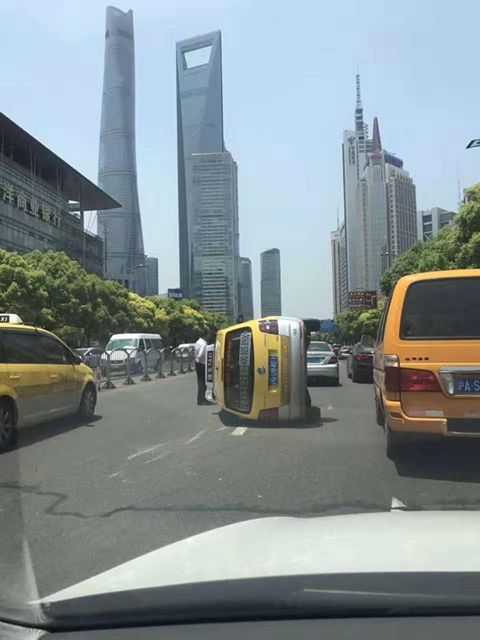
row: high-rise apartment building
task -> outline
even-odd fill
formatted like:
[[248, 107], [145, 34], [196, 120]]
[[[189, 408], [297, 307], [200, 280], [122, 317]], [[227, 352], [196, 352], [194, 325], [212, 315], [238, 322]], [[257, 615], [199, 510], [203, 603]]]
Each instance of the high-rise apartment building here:
[[226, 152], [193, 154], [189, 156], [186, 163], [188, 179], [187, 185], [189, 214], [191, 218], [191, 265], [192, 275], [191, 294], [201, 305], [204, 310], [225, 314], [233, 322], [237, 317], [238, 259], [238, 215], [237, 166], [230, 153]]
[[243, 316], [243, 321], [247, 321], [254, 318], [253, 292], [251, 259], [244, 257], [239, 257], [239, 315]]
[[340, 311], [344, 311], [348, 309], [348, 280], [347, 257], [347, 248], [346, 239], [345, 222], [343, 222], [340, 227], [339, 233], [340, 233], [339, 243], [340, 261]]
[[158, 274], [158, 258], [154, 257], [146, 256], [145, 260], [146, 272], [146, 296], [158, 296], [159, 289]]
[[133, 14], [131, 10], [125, 13], [110, 5], [106, 10], [105, 55], [99, 157], [98, 185], [121, 204], [121, 208], [98, 211], [98, 232], [105, 242], [105, 277], [119, 282], [129, 289], [144, 295], [146, 288], [146, 271], [144, 267], [145, 260], [137, 184], [135, 140], [135, 71]]
[[427, 210], [421, 210], [417, 211], [417, 237], [419, 241], [426, 242], [436, 236], [441, 229], [451, 224], [457, 213], [450, 211], [438, 207], [434, 207]]
[[336, 316], [341, 310], [341, 274], [340, 251], [340, 230], [331, 231], [331, 248], [332, 270], [332, 285], [333, 307], [333, 312]]
[[401, 167], [387, 162], [386, 169], [388, 224], [388, 249], [389, 259], [388, 264], [392, 263], [395, 259], [417, 242], [417, 223], [416, 190], [415, 185], [408, 172]]
[[276, 247], [261, 253], [261, 313], [262, 317], [273, 315], [281, 315], [282, 311], [281, 294], [281, 279], [280, 252]]
[[193, 296], [193, 261], [192, 252], [193, 210], [195, 206], [190, 190], [192, 182], [188, 174], [192, 154], [219, 154], [225, 151], [223, 131], [222, 61], [221, 40], [221, 33], [218, 31], [178, 42], [176, 46], [177, 108], [177, 147], [178, 181], [179, 233], [180, 284], [186, 296]]

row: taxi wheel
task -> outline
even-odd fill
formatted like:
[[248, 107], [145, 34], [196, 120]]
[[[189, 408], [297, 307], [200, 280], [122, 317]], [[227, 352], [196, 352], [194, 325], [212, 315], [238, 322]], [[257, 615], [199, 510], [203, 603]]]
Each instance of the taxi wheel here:
[[387, 423], [385, 423], [386, 449], [386, 454], [389, 459], [393, 461], [400, 459], [405, 452], [405, 443], [398, 434], [392, 431], [389, 427]]
[[13, 442], [15, 438], [15, 414], [13, 404], [7, 400], [0, 400], [0, 451], [7, 449]]
[[84, 419], [88, 419], [94, 416], [95, 409], [97, 396], [95, 386], [91, 383], [86, 386], [83, 392], [78, 412], [79, 416]]

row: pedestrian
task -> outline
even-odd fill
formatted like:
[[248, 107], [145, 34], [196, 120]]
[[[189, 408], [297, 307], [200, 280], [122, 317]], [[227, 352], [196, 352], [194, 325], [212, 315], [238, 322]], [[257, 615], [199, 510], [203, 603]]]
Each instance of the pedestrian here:
[[194, 345], [195, 365], [197, 380], [197, 405], [207, 405], [212, 404], [205, 398], [206, 389], [205, 376], [206, 356], [207, 342], [201, 335]]

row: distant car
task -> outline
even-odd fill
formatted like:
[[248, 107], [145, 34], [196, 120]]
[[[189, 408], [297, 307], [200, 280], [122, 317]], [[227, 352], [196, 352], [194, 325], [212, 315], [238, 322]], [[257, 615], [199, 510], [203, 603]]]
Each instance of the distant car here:
[[347, 362], [347, 376], [352, 379], [353, 382], [358, 382], [361, 380], [373, 381], [373, 357], [374, 349], [361, 343], [357, 343], [353, 348], [351, 354], [349, 354]]
[[338, 355], [340, 349], [340, 345], [336, 344], [332, 344], [334, 345], [331, 345], [332, 350], [336, 356], [337, 355]]
[[309, 381], [318, 380], [327, 380], [336, 385], [339, 383], [339, 366], [337, 357], [328, 343], [317, 341], [312, 341], [308, 347], [307, 356], [307, 377]]
[[81, 357], [83, 362], [89, 366], [94, 369], [100, 364], [100, 360], [104, 350], [101, 347], [95, 346], [93, 347], [89, 347], [79, 348], [75, 349], [75, 353]]
[[350, 355], [352, 351], [352, 347], [345, 345], [340, 348], [338, 355], [339, 359], [347, 359], [349, 355]]

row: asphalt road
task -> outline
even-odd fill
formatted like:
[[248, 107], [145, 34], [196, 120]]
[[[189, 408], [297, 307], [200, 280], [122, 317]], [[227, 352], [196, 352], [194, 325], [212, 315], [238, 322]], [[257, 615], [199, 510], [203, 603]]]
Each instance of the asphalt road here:
[[[480, 504], [480, 442], [450, 442], [416, 449], [407, 461], [395, 464], [385, 457], [383, 431], [375, 424], [372, 385], [353, 383], [344, 376], [343, 368], [340, 387], [315, 387], [311, 389], [313, 404], [321, 408], [321, 417], [305, 425], [283, 428], [223, 423], [217, 406], [196, 406], [194, 373], [100, 392], [96, 419], [87, 425], [71, 419], [22, 431], [17, 450], [0, 455], [0, 558], [4, 572], [18, 566], [18, 557], [30, 556], [41, 596], [79, 581], [153, 549], [209, 529], [245, 519], [277, 515], [304, 516], [387, 510], [396, 505], [425, 509], [478, 508]], [[22, 530], [27, 544], [22, 546]]]

